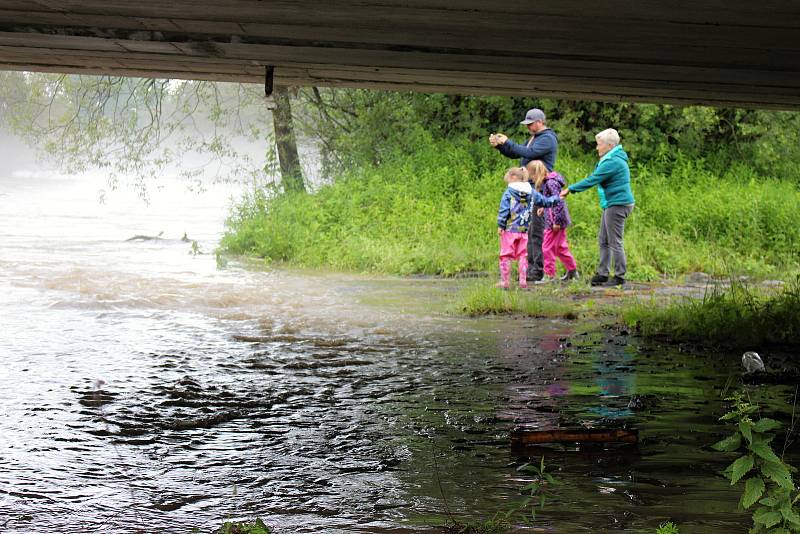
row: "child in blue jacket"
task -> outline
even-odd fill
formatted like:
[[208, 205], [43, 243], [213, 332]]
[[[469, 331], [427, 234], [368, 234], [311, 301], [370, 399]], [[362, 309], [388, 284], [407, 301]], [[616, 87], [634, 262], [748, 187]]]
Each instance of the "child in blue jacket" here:
[[500, 245], [499, 266], [501, 278], [497, 286], [504, 289], [508, 289], [512, 261], [518, 261], [519, 287], [523, 289], [527, 287], [526, 275], [527, 271], [527, 245], [528, 237], [527, 232], [533, 207], [552, 207], [562, 202], [558, 195], [546, 197], [533, 189], [528, 181], [528, 173], [524, 167], [512, 167], [505, 173], [504, 180], [508, 185], [501, 199], [497, 220], [500, 239]]

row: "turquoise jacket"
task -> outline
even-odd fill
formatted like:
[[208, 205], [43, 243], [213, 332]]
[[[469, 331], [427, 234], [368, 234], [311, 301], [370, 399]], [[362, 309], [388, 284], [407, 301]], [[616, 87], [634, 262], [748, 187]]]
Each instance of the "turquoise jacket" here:
[[631, 205], [635, 203], [630, 182], [630, 172], [628, 164], [628, 157], [620, 144], [603, 156], [598, 162], [592, 174], [583, 180], [567, 187], [571, 192], [580, 192], [595, 186], [598, 186], [598, 194], [601, 208], [605, 209], [610, 206], [621, 205]]

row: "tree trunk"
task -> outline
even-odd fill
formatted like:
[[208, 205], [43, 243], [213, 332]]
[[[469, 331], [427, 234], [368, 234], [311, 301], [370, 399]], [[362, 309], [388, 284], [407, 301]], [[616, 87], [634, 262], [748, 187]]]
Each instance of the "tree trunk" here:
[[276, 106], [272, 112], [276, 143], [283, 187], [285, 192], [304, 192], [305, 188], [294, 131], [289, 91], [286, 87], [276, 86], [273, 92], [273, 96]]

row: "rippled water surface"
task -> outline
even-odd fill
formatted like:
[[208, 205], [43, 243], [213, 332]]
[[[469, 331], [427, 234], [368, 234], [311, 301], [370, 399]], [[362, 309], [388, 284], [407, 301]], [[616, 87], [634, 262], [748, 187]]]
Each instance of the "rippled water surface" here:
[[[659, 523], [670, 518], [689, 532], [747, 532], [747, 517], [735, 513], [739, 492], [718, 474], [731, 459], [702, 449], [722, 436], [720, 393], [738, 380], [736, 355], [691, 353], [645, 345], [627, 334], [575, 323], [545, 320], [463, 319], [444, 313], [459, 281], [415, 280], [268, 270], [231, 263], [219, 269], [213, 253], [225, 213], [226, 189], [193, 196], [177, 188], [154, 196], [150, 207], [124, 197], [99, 205], [89, 182], [16, 174], [0, 184], [0, 318], [0, 531], [20, 532], [209, 532], [227, 520], [260, 517], [278, 532], [434, 532], [449, 511], [460, 518], [484, 518], [508, 508], [528, 479], [515, 468], [540, 454], [563, 484], [539, 517], [538, 529], [555, 532], [653, 532]], [[571, 448], [519, 451], [509, 448], [509, 431], [517, 426], [544, 429], [581, 426], [639, 428], [643, 442], [636, 448], [580, 451]], [[768, 412], [787, 421], [795, 389], [790, 384], [753, 389]], [[163, 231], [160, 240], [126, 240], [138, 234], [154, 236]], [[183, 232], [205, 253], [193, 256]]]

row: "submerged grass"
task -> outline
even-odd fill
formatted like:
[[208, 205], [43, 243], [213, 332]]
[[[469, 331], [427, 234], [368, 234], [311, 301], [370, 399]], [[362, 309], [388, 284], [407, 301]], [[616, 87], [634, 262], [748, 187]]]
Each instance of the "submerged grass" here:
[[256, 518], [254, 522], [226, 522], [217, 530], [217, 534], [270, 534], [271, 530], [260, 518]]
[[643, 336], [727, 347], [746, 348], [774, 345], [800, 346], [800, 276], [776, 291], [751, 287], [734, 280], [727, 289], [715, 286], [708, 290], [702, 299], [685, 299], [665, 305], [656, 301], [634, 304], [622, 310], [621, 315], [624, 321], [635, 328]]
[[559, 295], [553, 291], [529, 291], [513, 289], [507, 290], [502, 290], [485, 281], [466, 286], [457, 296], [452, 309], [454, 313], [466, 315], [471, 317], [487, 315], [518, 315], [534, 317], [577, 319], [581, 311], [586, 309], [588, 301], [583, 303], [570, 300], [565, 300], [563, 295]]

